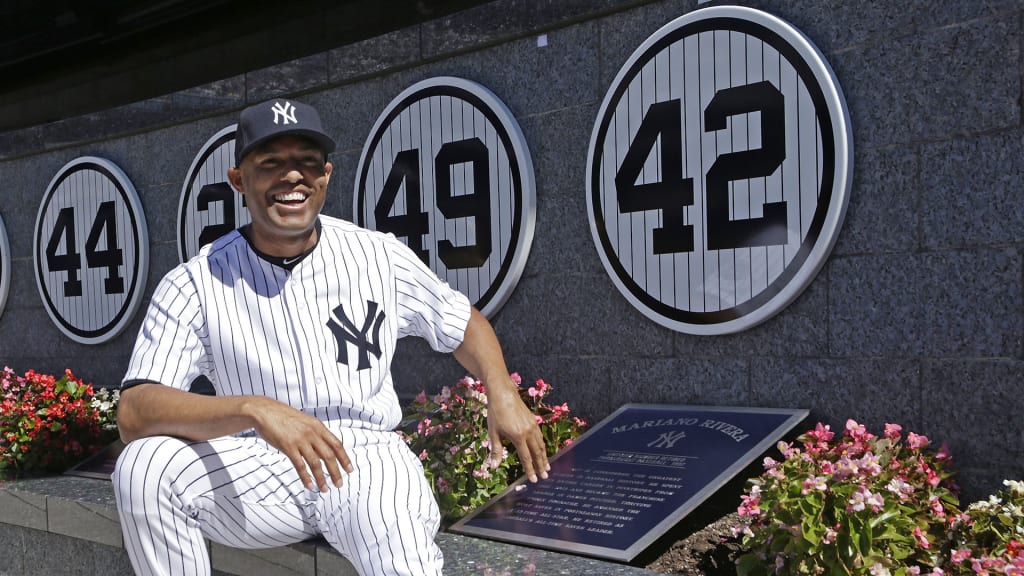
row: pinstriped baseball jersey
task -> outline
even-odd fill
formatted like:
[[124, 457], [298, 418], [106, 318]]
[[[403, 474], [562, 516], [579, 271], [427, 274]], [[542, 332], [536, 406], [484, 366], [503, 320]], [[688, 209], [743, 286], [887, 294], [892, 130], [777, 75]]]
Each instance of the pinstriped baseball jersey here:
[[410, 335], [421, 336], [438, 352], [451, 352], [461, 343], [471, 310], [467, 298], [441, 281], [397, 238], [321, 215], [318, 245], [292, 268], [276, 265], [259, 255], [237, 230], [204, 247], [197, 256], [168, 273], [157, 287], [135, 346], [122, 386], [152, 381], [185, 390], [201, 374], [209, 378], [218, 395], [265, 395], [314, 415], [336, 430], [348, 427], [390, 431], [401, 421], [401, 410], [389, 371], [397, 339]]

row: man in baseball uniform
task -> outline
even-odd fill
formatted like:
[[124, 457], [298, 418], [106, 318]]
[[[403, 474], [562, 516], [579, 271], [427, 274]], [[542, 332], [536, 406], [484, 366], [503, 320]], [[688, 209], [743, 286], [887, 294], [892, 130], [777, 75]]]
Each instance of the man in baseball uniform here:
[[[403, 416], [389, 371], [397, 340], [410, 334], [425, 338], [436, 351], [449, 352], [488, 387], [490, 435], [496, 461], [501, 457], [501, 437], [515, 445], [530, 481], [546, 477], [549, 469], [544, 442], [531, 411], [519, 400], [491, 325], [464, 297], [438, 278], [400, 240], [320, 214], [333, 168], [326, 158], [336, 145], [323, 131], [316, 109], [282, 99], [251, 106], [241, 113], [236, 134], [235, 167], [228, 169], [229, 182], [244, 196], [253, 222], [205, 246], [197, 256], [167, 273], [155, 291], [123, 381], [118, 417], [121, 436], [127, 444], [113, 475], [125, 546], [138, 574], [209, 574], [211, 569], [204, 538], [233, 547], [261, 548], [285, 545], [321, 535], [363, 574], [440, 575], [443, 556], [434, 541], [440, 515], [419, 462], [394, 431]], [[211, 380], [217, 396], [203, 396], [187, 391], [199, 375]]]

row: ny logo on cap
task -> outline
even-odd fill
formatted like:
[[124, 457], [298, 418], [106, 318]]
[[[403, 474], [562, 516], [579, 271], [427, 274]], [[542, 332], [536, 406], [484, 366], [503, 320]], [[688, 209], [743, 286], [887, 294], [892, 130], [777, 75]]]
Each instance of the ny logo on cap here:
[[278, 124], [282, 122], [286, 125], [293, 123], [298, 123], [295, 113], [295, 106], [289, 102], [285, 101], [284, 103], [276, 101], [272, 108], [274, 115], [274, 125]]

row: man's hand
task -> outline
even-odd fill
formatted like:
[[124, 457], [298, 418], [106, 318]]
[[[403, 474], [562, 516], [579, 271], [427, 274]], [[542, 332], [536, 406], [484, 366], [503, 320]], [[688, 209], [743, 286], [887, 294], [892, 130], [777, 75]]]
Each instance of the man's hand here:
[[352, 472], [353, 468], [341, 441], [319, 420], [301, 411], [276, 401], [262, 397], [252, 397], [253, 401], [247, 409], [255, 423], [254, 427], [260, 436], [287, 456], [295, 468], [307, 489], [312, 489], [314, 482], [321, 492], [328, 491], [328, 480], [324, 475], [323, 466], [336, 488], [342, 485], [341, 469], [348, 473]]
[[471, 312], [462, 343], [454, 352], [456, 359], [471, 373], [481, 378], [488, 396], [488, 431], [491, 448], [490, 462], [501, 463], [503, 452], [501, 438], [507, 439], [515, 446], [525, 473], [531, 482], [537, 482], [538, 478], [547, 478], [547, 473], [550, 469], [544, 441], [535, 417], [519, 397], [518, 389], [509, 377], [499, 343], [490, 323], [477, 309], [471, 307]]
[[507, 385], [503, 383], [494, 383], [488, 387], [488, 431], [491, 448], [490, 460], [495, 466], [502, 461], [503, 451], [501, 438], [506, 438], [515, 446], [525, 473], [530, 481], [536, 483], [539, 477], [546, 479], [550, 468], [544, 440], [535, 417], [520, 398], [513, 384], [509, 381]]
[[121, 437], [125, 443], [145, 436], [168, 435], [198, 441], [203, 441], [253, 428], [269, 443], [284, 453], [290, 460], [307, 488], [312, 489], [314, 479], [321, 492], [329, 489], [323, 470], [324, 465], [335, 486], [342, 485], [341, 469], [351, 473], [352, 467], [341, 441], [316, 418], [275, 400], [261, 396], [204, 396], [154, 383], [144, 383], [122, 391], [118, 408], [118, 424]]

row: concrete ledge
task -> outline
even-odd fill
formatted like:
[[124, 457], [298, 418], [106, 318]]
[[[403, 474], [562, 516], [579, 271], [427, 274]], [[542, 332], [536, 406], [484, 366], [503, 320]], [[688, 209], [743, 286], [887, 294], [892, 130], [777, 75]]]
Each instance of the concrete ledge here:
[[[125, 553], [110, 481], [70, 476], [50, 476], [0, 483], [0, 550], [4, 551], [5, 562], [0, 571], [4, 576], [38, 574], [129, 575], [133, 573]], [[620, 564], [446, 533], [441, 533], [437, 540], [445, 555], [445, 574], [451, 576], [478, 576], [486, 574], [521, 574], [611, 576], [638, 576], [655, 572]], [[323, 541], [308, 541], [286, 547], [261, 550], [241, 550], [212, 544], [210, 550], [215, 576], [357, 576], [356, 572], [349, 562]]]

